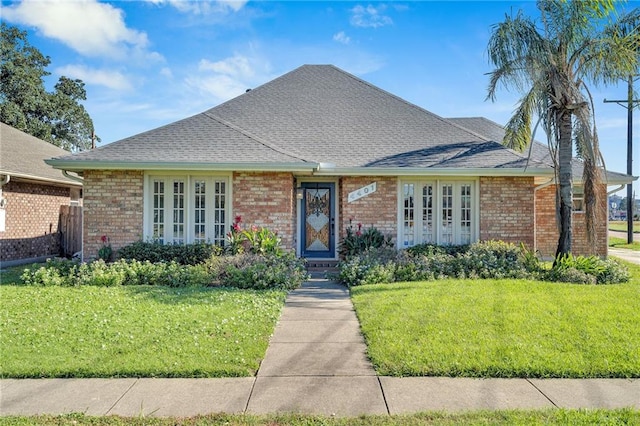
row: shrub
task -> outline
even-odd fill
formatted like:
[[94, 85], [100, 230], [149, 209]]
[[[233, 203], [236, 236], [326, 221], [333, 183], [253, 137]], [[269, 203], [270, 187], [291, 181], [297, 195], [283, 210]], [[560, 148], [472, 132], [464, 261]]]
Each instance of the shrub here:
[[341, 257], [345, 259], [351, 256], [359, 255], [369, 249], [375, 249], [380, 248], [393, 247], [391, 237], [386, 237], [378, 230], [373, 226], [363, 231], [361, 222], [354, 228], [350, 219], [350, 223], [346, 230], [346, 237], [342, 240], [339, 251]]
[[182, 287], [192, 285], [211, 285], [213, 278], [208, 272], [204, 265], [180, 265], [175, 262], [162, 262], [153, 264], [147, 261], [141, 262], [134, 260], [121, 260], [108, 264], [101, 260], [79, 265], [72, 261], [61, 261], [49, 262], [44, 266], [26, 270], [22, 276], [24, 282], [31, 285], [54, 286], [70, 286], [81, 285], [104, 286], [133, 285], [161, 285], [173, 287]]
[[383, 247], [376, 248], [372, 247], [357, 255], [353, 255], [338, 263], [339, 273], [339, 280], [344, 284], [348, 286], [355, 286], [365, 284], [386, 283], [395, 281], [396, 258], [399, 253], [394, 249]]
[[[557, 257], [552, 269], [547, 274], [546, 279], [552, 281], [598, 284], [610, 284], [627, 282], [630, 278], [629, 272], [623, 265], [612, 259], [603, 260], [596, 256], [574, 256], [570, 254]], [[587, 277], [582, 277], [583, 273]]]
[[227, 252], [233, 255], [248, 253], [262, 255], [271, 255], [280, 256], [285, 253], [281, 246], [281, 240], [277, 233], [263, 227], [252, 226], [246, 229], [241, 228], [242, 219], [241, 216], [236, 216], [231, 230], [227, 235]]
[[195, 265], [203, 263], [212, 256], [221, 255], [223, 248], [212, 244], [199, 243], [182, 245], [175, 244], [169, 244], [165, 245], [155, 241], [147, 241], [149, 242], [138, 241], [122, 248], [118, 252], [118, 258], [127, 260], [148, 261], [152, 263], [165, 262], [175, 262], [181, 265]]
[[460, 265], [459, 275], [470, 277], [487, 278], [531, 278], [536, 271], [537, 265], [529, 256], [523, 253], [524, 247], [518, 247], [511, 243], [507, 243], [502, 241], [485, 241], [472, 244], [465, 253], [457, 255]]
[[287, 290], [297, 288], [308, 278], [303, 259], [298, 259], [291, 253], [259, 255], [252, 253], [245, 253], [232, 256], [226, 256], [210, 259], [206, 266], [212, 275], [216, 276], [220, 285], [248, 289], [282, 289]]
[[465, 246], [442, 247], [428, 244], [397, 252], [391, 249], [370, 249], [358, 255], [351, 256], [339, 264], [339, 280], [350, 286], [364, 284], [400, 281], [416, 281], [440, 279], [448, 277], [465, 278], [532, 278], [538, 275], [540, 269], [539, 260], [522, 246], [518, 247], [512, 244], [499, 241], [487, 241]]
[[463, 253], [467, 252], [469, 249], [469, 245], [452, 245], [444, 246], [427, 243], [428, 244], [421, 244], [410, 247], [406, 249], [408, 253], [415, 256], [419, 255], [430, 256], [438, 254], [443, 254], [453, 256]]

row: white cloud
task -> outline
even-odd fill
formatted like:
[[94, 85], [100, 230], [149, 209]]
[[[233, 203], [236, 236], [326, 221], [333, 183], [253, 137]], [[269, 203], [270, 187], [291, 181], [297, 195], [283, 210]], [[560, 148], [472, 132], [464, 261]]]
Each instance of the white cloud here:
[[[124, 21], [124, 14], [122, 10], [111, 5], [91, 0], [61, 1], [53, 0], [26, 0], [13, 6], [3, 6], [3, 18], [9, 21], [35, 27], [45, 36], [59, 40], [83, 55], [96, 57], [101, 56], [116, 58], [122, 58], [131, 51], [148, 55], [147, 49], [148, 41], [146, 33], [128, 28]], [[156, 52], [150, 56], [159, 56]]]
[[167, 67], [163, 67], [160, 71], [160, 75], [161, 75], [167, 78], [172, 79], [173, 77], [173, 73], [171, 69]]
[[57, 68], [55, 71], [57, 74], [66, 76], [75, 79], [81, 79], [85, 84], [101, 85], [113, 90], [124, 91], [132, 89], [132, 85], [125, 75], [117, 71], [93, 69], [87, 67], [83, 65], [69, 65]]
[[333, 36], [333, 40], [340, 43], [345, 44], [345, 45], [350, 43], [351, 40], [350, 37], [346, 36], [345, 32], [343, 31], [337, 33]]
[[206, 15], [216, 13], [224, 13], [230, 11], [236, 12], [244, 7], [248, 0], [228, 0], [206, 1], [165, 0], [145, 0], [148, 2], [158, 5], [168, 4], [175, 8], [179, 11], [185, 13], [191, 13], [197, 15]]
[[217, 101], [225, 101], [241, 94], [247, 90], [265, 82], [271, 77], [269, 71], [270, 67], [268, 63], [252, 57], [237, 54], [223, 60], [214, 62], [204, 59], [199, 62], [197, 73], [186, 78], [185, 82], [190, 89], [205, 94], [207, 99], [211, 102], [210, 95], [214, 96]]
[[365, 7], [361, 5], [358, 5], [351, 9], [352, 15], [350, 22], [353, 26], [367, 28], [376, 28], [394, 24], [390, 17], [383, 14], [387, 8], [386, 5], [379, 5], [377, 8], [371, 5]]

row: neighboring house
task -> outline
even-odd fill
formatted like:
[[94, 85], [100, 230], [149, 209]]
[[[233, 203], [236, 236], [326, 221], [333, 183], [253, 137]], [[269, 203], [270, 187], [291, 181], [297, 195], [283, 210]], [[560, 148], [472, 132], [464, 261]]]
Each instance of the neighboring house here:
[[61, 206], [80, 205], [82, 185], [77, 179], [66, 177], [62, 172], [46, 164], [43, 160], [70, 153], [47, 142], [34, 137], [0, 122], [0, 262], [5, 266], [39, 260], [61, 254], [60, 224]]
[[[547, 255], [554, 255], [556, 234], [554, 209], [553, 170], [547, 162], [504, 148], [497, 137], [453, 120], [447, 120], [399, 98], [331, 65], [303, 66], [201, 114], [88, 151], [46, 161], [56, 168], [82, 173], [84, 180], [84, 258], [93, 258], [102, 244], [100, 237], [107, 234], [115, 250], [138, 239], [153, 239], [168, 243], [211, 242], [222, 245], [235, 217], [240, 216], [244, 225], [264, 226], [279, 233], [284, 246], [309, 259], [335, 259], [347, 226], [362, 223], [364, 227], [374, 226], [394, 239], [399, 249], [421, 243], [460, 244], [493, 238], [524, 244]], [[607, 255], [606, 241], [599, 242], [598, 254]], [[616, 175], [621, 184], [631, 180], [630, 176]], [[599, 234], [606, 235], [606, 215]], [[573, 230], [578, 235], [585, 229], [578, 226]]]

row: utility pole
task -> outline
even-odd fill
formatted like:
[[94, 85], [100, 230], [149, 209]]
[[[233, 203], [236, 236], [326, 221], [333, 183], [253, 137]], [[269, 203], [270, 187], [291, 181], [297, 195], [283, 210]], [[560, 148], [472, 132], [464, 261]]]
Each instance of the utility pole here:
[[[633, 148], [632, 142], [633, 132], [633, 110], [636, 105], [640, 104], [640, 100], [633, 98], [633, 84], [635, 79], [636, 81], [638, 76], [630, 75], [628, 79], [628, 96], [626, 100], [604, 100], [605, 103], [615, 103], [626, 108], [628, 115], [627, 144], [627, 173], [630, 177], [633, 172], [632, 168]], [[633, 244], [633, 208], [635, 201], [633, 198], [633, 186], [630, 182], [627, 186], [627, 244]]]

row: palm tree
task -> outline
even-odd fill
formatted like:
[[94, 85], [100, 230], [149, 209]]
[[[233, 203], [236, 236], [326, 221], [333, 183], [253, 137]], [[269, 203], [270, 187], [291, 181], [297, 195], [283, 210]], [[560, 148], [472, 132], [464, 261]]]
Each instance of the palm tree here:
[[520, 12], [514, 17], [506, 16], [505, 21], [494, 26], [488, 47], [489, 60], [495, 68], [491, 73], [487, 99], [495, 100], [498, 85], [502, 84], [507, 89], [515, 89], [522, 94], [515, 111], [505, 128], [504, 146], [522, 151], [528, 147], [532, 139], [532, 121], [537, 116], [547, 136], [556, 174], [556, 203], [560, 228], [556, 257], [571, 252], [572, 228], [572, 157], [575, 142], [577, 156], [582, 159], [584, 166], [583, 178], [587, 233], [591, 242], [595, 246], [595, 219], [601, 193], [598, 189], [601, 181], [600, 170], [605, 166], [599, 148], [593, 112], [593, 103], [587, 83], [595, 85], [610, 84], [622, 77], [638, 72], [638, 47], [640, 43], [640, 12], [637, 8], [622, 16], [618, 16], [612, 3], [607, 0], [576, 1], [566, 0], [540, 0], [537, 4], [541, 20], [536, 21]]

